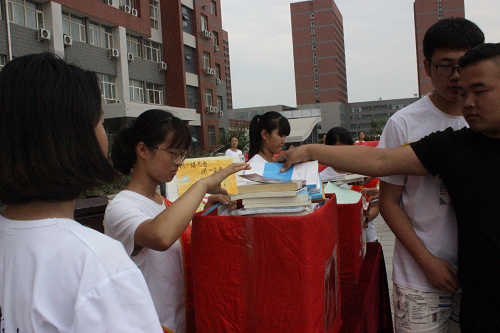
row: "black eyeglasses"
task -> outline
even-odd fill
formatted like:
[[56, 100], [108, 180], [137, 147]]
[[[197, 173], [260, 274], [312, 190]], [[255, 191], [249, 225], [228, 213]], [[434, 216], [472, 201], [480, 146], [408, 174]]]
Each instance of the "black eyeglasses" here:
[[178, 162], [179, 162], [179, 158], [181, 158], [180, 163], [183, 163], [187, 156], [188, 152], [189, 151], [185, 151], [182, 153], [180, 153], [176, 151], [169, 151], [168, 148], [162, 148], [157, 146], [147, 145], [151, 148], [152, 148], [165, 151], [171, 154], [171, 162], [174, 164]]
[[450, 76], [455, 72], [453, 71], [457, 70], [457, 73], [460, 74], [460, 68], [459, 66], [445, 65], [437, 65], [430, 61], [431, 64], [435, 66], [437, 74], [445, 76]]

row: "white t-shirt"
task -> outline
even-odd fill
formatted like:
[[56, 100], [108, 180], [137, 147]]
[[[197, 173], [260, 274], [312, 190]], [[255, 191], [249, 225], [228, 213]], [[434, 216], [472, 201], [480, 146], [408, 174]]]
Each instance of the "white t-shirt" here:
[[[365, 229], [366, 241], [369, 242], [373, 242], [377, 240], [378, 238], [373, 222], [374, 221], [369, 221], [368, 224], [367, 228]], [[323, 179], [332, 178], [343, 175], [347, 174], [345, 173], [339, 173], [332, 168], [333, 167], [326, 167], [321, 173], [320, 171], [320, 177]], [[347, 189], [351, 189], [351, 186], [347, 184], [343, 184], [339, 186]]]
[[[144, 247], [138, 254], [131, 257], [142, 272], [151, 293], [158, 316], [162, 325], [175, 333], [185, 333], [185, 297], [184, 274], [184, 265], [180, 241], [178, 239], [167, 251], [156, 251]], [[132, 255], [134, 248], [134, 238], [137, 227], [146, 220], [153, 219], [166, 208], [164, 202], [160, 205], [153, 201], [135, 192], [125, 190], [117, 194], [107, 207], [104, 221], [105, 233], [111, 237], [123, 243], [127, 254]]]
[[[455, 213], [446, 189], [439, 176], [390, 176], [379, 179], [392, 184], [404, 186], [401, 205], [408, 216], [418, 237], [432, 254], [448, 262], [457, 268], [457, 233]], [[450, 116], [440, 111], [432, 102], [429, 97], [426, 96], [407, 107], [395, 113], [387, 122], [378, 145], [379, 148], [393, 148], [417, 141], [430, 133], [451, 127], [456, 130], [468, 125], [462, 116]], [[406, 248], [396, 239], [393, 261], [393, 282], [404, 287], [427, 292], [439, 292], [440, 290], [429, 283], [423, 271]]]
[[258, 154], [256, 154], [247, 162], [250, 163], [268, 163], [263, 157]]
[[0, 329], [4, 332], [83, 332], [163, 332], [157, 316], [152, 300], [142, 274], [126, 254], [120, 243], [92, 229], [83, 226], [73, 220], [60, 218], [27, 221], [9, 220], [0, 215]]
[[225, 152], [225, 156], [235, 156], [242, 155], [242, 151], [238, 149], [237, 150], [236, 152], [232, 151], [231, 149], [227, 149]]

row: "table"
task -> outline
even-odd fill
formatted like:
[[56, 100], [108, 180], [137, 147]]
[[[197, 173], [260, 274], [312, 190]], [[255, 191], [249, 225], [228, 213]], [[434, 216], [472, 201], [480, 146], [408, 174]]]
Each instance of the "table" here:
[[380, 243], [367, 243], [366, 255], [362, 265], [360, 276], [357, 284], [341, 283], [341, 312], [342, 324], [340, 332], [351, 333], [393, 333], [393, 327], [389, 292], [383, 252]]

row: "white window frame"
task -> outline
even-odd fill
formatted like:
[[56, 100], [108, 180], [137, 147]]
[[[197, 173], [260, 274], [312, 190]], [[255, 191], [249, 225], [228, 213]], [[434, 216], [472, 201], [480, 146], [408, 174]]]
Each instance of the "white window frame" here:
[[216, 16], [217, 16], [217, 5], [215, 0], [211, 0], [211, 13]]
[[200, 16], [200, 23], [201, 31], [207, 31], [208, 29], [208, 17], [206, 15], [202, 14]]
[[161, 62], [162, 60], [161, 44], [159, 43], [148, 40], [143, 40], [144, 51], [143, 56], [144, 59], [157, 62]]
[[113, 48], [113, 39], [112, 28], [99, 23], [90, 21], [88, 26], [89, 36], [89, 44], [104, 48], [111, 49]]
[[[8, 3], [9, 17], [9, 21], [16, 24], [28, 27], [34, 29], [39, 29], [44, 27], [44, 18], [42, 4], [34, 2], [27, 0], [9, 0]], [[19, 18], [15, 13], [20, 13], [22, 10], [22, 22]], [[34, 21], [31, 20], [34, 18]]]
[[150, 6], [150, 27], [156, 30], [159, 30], [159, 20], [160, 14], [159, 1], [157, 0], [149, 0]]
[[213, 106], [212, 95], [212, 90], [210, 89], [206, 89], [205, 93], [206, 105], [208, 107]]
[[[84, 18], [71, 14], [72, 13], [62, 12], [63, 18], [62, 17], [63, 22], [63, 33], [64, 33], [72, 37], [73, 40], [77, 41], [86, 42], [86, 27], [84, 22]], [[65, 23], [67, 24], [67, 28], [65, 27]], [[82, 20], [80, 22], [75, 20]]]
[[203, 53], [203, 63], [204, 69], [206, 68], [210, 68], [211, 63], [210, 62], [210, 53], [205, 51]]
[[223, 97], [218, 95], [217, 98], [217, 106], [219, 111], [223, 111]]
[[208, 130], [209, 146], [215, 146], [216, 142], [215, 137], [215, 126], [208, 126]]
[[150, 104], [163, 105], [164, 103], [164, 96], [163, 85], [160, 85], [152, 83], [146, 83], [146, 91], [148, 100], [147, 103]]
[[115, 77], [110, 75], [97, 73], [98, 78], [101, 91], [101, 95], [102, 99], [106, 104], [111, 103], [115, 103], [117, 102], [116, 87], [116, 81]]
[[136, 57], [141, 57], [142, 52], [141, 51], [141, 41], [140, 37], [132, 35], [128, 33], [126, 35], [127, 52], [132, 54]]
[[129, 85], [130, 99], [132, 102], [143, 103], [144, 103], [144, 83], [141, 81], [130, 79], [129, 80]]
[[215, 73], [216, 78], [221, 79], [220, 72], [221, 68], [220, 64], [217, 64], [216, 62], [215, 66], [215, 70], [216, 74]]

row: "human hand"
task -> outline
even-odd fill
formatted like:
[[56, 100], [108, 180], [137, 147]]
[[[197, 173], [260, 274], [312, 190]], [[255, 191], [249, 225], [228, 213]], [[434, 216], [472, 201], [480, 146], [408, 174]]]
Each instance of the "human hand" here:
[[309, 154], [308, 149], [308, 145], [302, 145], [304, 146], [297, 147], [291, 150], [286, 151], [277, 157], [277, 162], [282, 162], [284, 164], [280, 171], [283, 172], [287, 170], [294, 164], [303, 162], [307, 162], [311, 160]]
[[221, 188], [221, 183], [224, 179], [233, 174], [242, 170], [247, 170], [251, 169], [250, 164], [246, 163], [233, 163], [225, 168], [216, 172], [213, 174], [201, 180], [206, 184], [207, 188], [206, 193], [213, 194], [219, 194], [226, 195], [228, 194], [226, 190]]
[[361, 194], [364, 196], [369, 196], [369, 198], [368, 202], [374, 201], [378, 200], [379, 196], [379, 189], [377, 188], [362, 188], [361, 190]]
[[222, 194], [214, 194], [210, 196], [209, 195], [207, 204], [205, 205], [205, 209], [209, 208], [216, 204], [220, 202], [221, 203], [228, 206], [233, 210], [237, 208], [236, 202], [231, 200], [229, 196]]
[[438, 288], [444, 292], [448, 293], [452, 293], [456, 291], [459, 286], [459, 282], [456, 269], [452, 265], [446, 261], [438, 257], [432, 256], [431, 259], [427, 259], [422, 267], [423, 270], [428, 280], [434, 287]]

